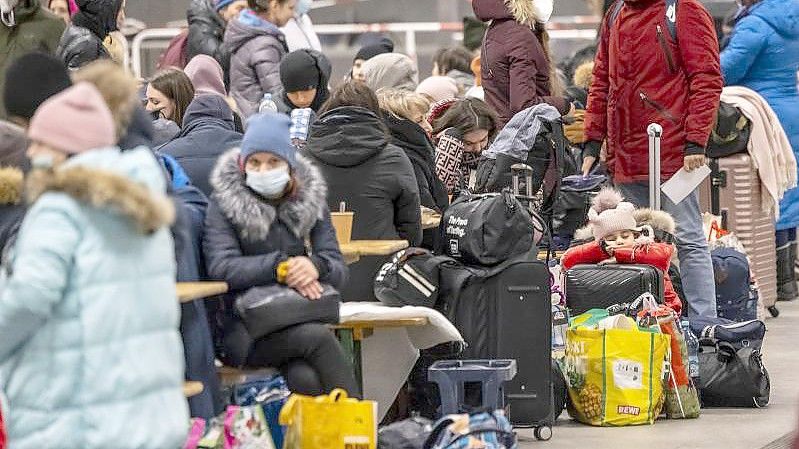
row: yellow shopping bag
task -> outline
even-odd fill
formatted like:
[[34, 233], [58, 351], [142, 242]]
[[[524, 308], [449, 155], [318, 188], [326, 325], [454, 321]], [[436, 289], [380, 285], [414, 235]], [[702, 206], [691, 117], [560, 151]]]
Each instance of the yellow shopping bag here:
[[564, 366], [569, 386], [569, 414], [582, 423], [599, 426], [615, 426], [652, 424], [660, 414], [665, 399], [663, 384], [668, 372], [670, 337], [661, 333], [638, 329], [598, 329], [576, 325], [567, 330], [567, 345]]
[[314, 397], [292, 394], [282, 409], [279, 418], [280, 425], [288, 426], [283, 449], [376, 449], [377, 429], [377, 404], [373, 401], [361, 401], [348, 397], [344, 390], [336, 389], [328, 395]]

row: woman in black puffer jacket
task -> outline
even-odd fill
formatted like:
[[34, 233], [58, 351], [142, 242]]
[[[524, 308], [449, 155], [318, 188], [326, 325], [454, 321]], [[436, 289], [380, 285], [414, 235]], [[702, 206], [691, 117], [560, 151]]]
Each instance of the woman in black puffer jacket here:
[[[338, 210], [340, 202], [346, 202], [347, 210], [355, 212], [351, 239], [366, 240], [407, 240], [411, 246], [418, 246], [422, 240], [419, 190], [411, 163], [404, 151], [391, 143], [391, 138], [382, 122], [376, 95], [362, 82], [348, 82], [336, 89], [320, 111], [321, 115], [311, 127], [305, 151], [310, 159], [319, 167], [329, 185], [328, 202], [330, 209]], [[372, 287], [375, 273], [386, 258], [367, 257], [352, 266], [352, 279], [344, 295], [344, 300], [374, 301]]]

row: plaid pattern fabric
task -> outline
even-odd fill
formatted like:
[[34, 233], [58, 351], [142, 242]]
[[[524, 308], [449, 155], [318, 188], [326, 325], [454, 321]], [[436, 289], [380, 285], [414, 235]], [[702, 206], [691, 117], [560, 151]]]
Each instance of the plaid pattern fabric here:
[[296, 141], [303, 143], [307, 140], [310, 124], [314, 115], [313, 109], [308, 108], [304, 108], [302, 109], [294, 109], [291, 114], [290, 138], [292, 139], [292, 142]]

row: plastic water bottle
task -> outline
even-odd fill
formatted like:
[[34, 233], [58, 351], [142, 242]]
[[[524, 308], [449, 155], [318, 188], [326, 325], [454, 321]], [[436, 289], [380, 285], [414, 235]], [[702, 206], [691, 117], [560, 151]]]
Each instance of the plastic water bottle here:
[[273, 100], [271, 93], [265, 93], [261, 102], [260, 103], [258, 111], [259, 113], [268, 112], [277, 113], [278, 109], [276, 104]]
[[698, 385], [699, 375], [699, 361], [698, 357], [699, 347], [699, 340], [690, 329], [689, 322], [686, 320], [682, 320], [680, 324], [685, 337], [688, 354], [688, 374], [696, 385]]

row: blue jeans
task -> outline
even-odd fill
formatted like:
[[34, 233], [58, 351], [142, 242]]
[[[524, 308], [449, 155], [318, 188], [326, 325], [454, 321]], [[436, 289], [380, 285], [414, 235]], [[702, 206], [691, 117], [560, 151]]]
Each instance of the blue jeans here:
[[[684, 295], [687, 302], [688, 319], [697, 316], [712, 318], [717, 318], [715, 282], [713, 267], [704, 231], [697, 192], [695, 191], [679, 203], [675, 205], [666, 195], [661, 195], [661, 202], [662, 210], [672, 215], [676, 224], [675, 237], [680, 263], [680, 271]], [[647, 183], [630, 183], [615, 186], [620, 190], [627, 200], [639, 207], [647, 207], [649, 202], [649, 189]]]

